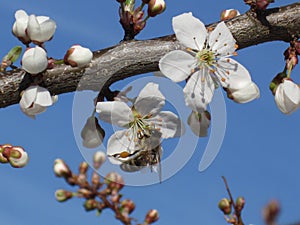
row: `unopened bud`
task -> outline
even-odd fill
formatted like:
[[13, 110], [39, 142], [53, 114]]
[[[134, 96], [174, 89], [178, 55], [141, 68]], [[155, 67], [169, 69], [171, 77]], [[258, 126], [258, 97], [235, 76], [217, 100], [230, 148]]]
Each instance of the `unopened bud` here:
[[63, 177], [67, 178], [72, 176], [71, 170], [69, 168], [65, 162], [61, 159], [56, 159], [54, 163], [54, 167], [53, 168], [56, 175], [57, 176], [59, 177]]
[[220, 20], [222, 21], [231, 19], [239, 15], [240, 15], [239, 11], [234, 9], [226, 9], [228, 10], [223, 10], [221, 13]]
[[101, 151], [98, 151], [94, 154], [93, 159], [93, 165], [95, 169], [99, 169], [104, 162], [105, 162], [106, 158], [106, 157], [105, 153]]
[[231, 212], [231, 204], [229, 199], [225, 198], [224, 198], [220, 200], [218, 206], [221, 211], [226, 215], [230, 214]]
[[108, 188], [112, 189], [113, 190], [121, 190], [124, 186], [124, 181], [122, 177], [122, 176], [115, 172], [111, 172], [107, 174], [105, 178], [105, 183], [107, 184]]
[[122, 201], [121, 204], [121, 209], [126, 211], [128, 214], [132, 213], [135, 208], [135, 205], [133, 201], [129, 199], [126, 199]]
[[73, 197], [73, 193], [69, 191], [61, 189], [57, 190], [55, 193], [55, 197], [57, 201], [62, 202], [67, 201], [67, 200], [72, 198]]
[[91, 211], [97, 208], [98, 202], [94, 199], [89, 199], [85, 201], [84, 206], [85, 210], [87, 211]]
[[238, 211], [241, 212], [244, 207], [245, 203], [245, 201], [244, 197], [241, 196], [237, 198], [236, 201], [235, 206], [236, 206]]
[[86, 174], [89, 167], [88, 163], [84, 161], [85, 162], [81, 162], [79, 168], [79, 173], [82, 174]]
[[153, 17], [154, 17], [159, 14], [160, 14], [165, 11], [166, 7], [166, 4], [164, 0], [150, 0], [148, 3], [148, 16]]
[[10, 155], [8, 159], [11, 165], [16, 168], [21, 168], [27, 165], [28, 161], [29, 161], [29, 157], [27, 153], [23, 148], [18, 146], [15, 146], [11, 148]]
[[88, 199], [89, 197], [90, 199], [93, 194], [90, 190], [84, 188], [80, 188], [77, 192], [77, 193], [79, 197], [87, 198]]
[[90, 63], [93, 57], [93, 54], [90, 49], [83, 47], [79, 45], [73, 45], [67, 52], [64, 57], [64, 60], [65, 64], [70, 65], [73, 67], [81, 67], [85, 66]]
[[145, 221], [143, 221], [147, 224], [151, 224], [155, 222], [159, 219], [159, 215], [157, 210], [156, 209], [152, 209], [148, 211], [146, 217], [145, 216]]
[[268, 205], [264, 208], [263, 212], [263, 216], [266, 223], [266, 224], [270, 224], [274, 223], [274, 222], [278, 216], [280, 211], [280, 206], [278, 201], [277, 200], [273, 200], [268, 203]]
[[100, 183], [100, 175], [96, 172], [94, 171], [92, 175], [92, 176], [91, 180], [93, 185], [95, 186], [93, 187], [98, 187]]

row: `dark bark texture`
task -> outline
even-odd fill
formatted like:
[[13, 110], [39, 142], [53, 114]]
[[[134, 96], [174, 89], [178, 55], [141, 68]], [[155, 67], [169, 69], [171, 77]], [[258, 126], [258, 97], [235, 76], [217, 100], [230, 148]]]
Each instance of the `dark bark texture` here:
[[[75, 68], [65, 65], [61, 65], [45, 72], [43, 76], [42, 84], [53, 94], [60, 94], [85, 89], [98, 91], [105, 86], [108, 86], [114, 82], [124, 79], [128, 77], [158, 70], [158, 62], [161, 57], [170, 51], [183, 48], [176, 40], [175, 35], [171, 35], [149, 40], [133, 41], [123, 42], [112, 47], [100, 50], [94, 52], [94, 56], [92, 62], [86, 68]], [[295, 37], [300, 37], [300, 1], [290, 5], [259, 12], [250, 11], [225, 22], [235, 38], [240, 49], [266, 42], [275, 41], [282, 41], [289, 42]], [[20, 92], [28, 83], [24, 72], [20, 69], [16, 69], [4, 73], [0, 73], [0, 108], [15, 104], [20, 100]], [[207, 26], [215, 27], [217, 23], [215, 23]]]

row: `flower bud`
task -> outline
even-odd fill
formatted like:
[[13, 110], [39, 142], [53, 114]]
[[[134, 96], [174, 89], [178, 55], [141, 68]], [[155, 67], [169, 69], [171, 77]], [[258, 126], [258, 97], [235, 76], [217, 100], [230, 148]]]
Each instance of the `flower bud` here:
[[42, 48], [38, 46], [37, 46], [33, 48], [28, 48], [24, 53], [21, 61], [22, 65], [22, 69], [29, 73], [33, 75], [40, 73], [47, 69], [48, 63], [47, 55], [46, 51]]
[[93, 193], [89, 190], [84, 188], [80, 188], [77, 192], [77, 196], [80, 197], [82, 197], [88, 199], [92, 197]]
[[83, 146], [87, 148], [95, 148], [102, 144], [103, 139], [105, 135], [105, 132], [99, 124], [97, 118], [93, 116], [89, 117], [84, 127], [81, 132], [81, 136], [83, 141]]
[[274, 2], [274, 0], [257, 0], [256, 3], [257, 10], [258, 9], [263, 10], [267, 10], [266, 9], [271, 2]]
[[238, 211], [241, 212], [244, 207], [245, 203], [245, 201], [244, 197], [241, 196], [237, 198], [236, 201], [235, 205]]
[[223, 10], [221, 13], [220, 20], [222, 21], [231, 19], [239, 15], [240, 15], [239, 11], [235, 9], [226, 9], [228, 10]]
[[17, 10], [15, 13], [15, 18], [16, 20], [13, 25], [12, 31], [13, 35], [17, 37], [22, 43], [26, 45], [30, 43], [31, 41], [26, 32], [28, 21], [28, 14], [23, 10]]
[[164, 0], [150, 0], [148, 4], [148, 16], [152, 17], [156, 17], [155, 16], [162, 13], [166, 9], [166, 5]]
[[93, 57], [93, 53], [90, 50], [90, 49], [83, 47], [79, 45], [73, 45], [67, 52], [64, 57], [64, 63], [73, 67], [82, 67], [90, 63]]
[[85, 162], [81, 162], [79, 168], [79, 174], [86, 174], [89, 167], [88, 163], [84, 161]]
[[61, 189], [57, 190], [55, 193], [55, 197], [57, 201], [62, 202], [67, 201], [67, 200], [72, 198], [73, 197], [73, 193], [69, 191]]
[[94, 199], [89, 199], [85, 201], [84, 206], [85, 210], [87, 211], [91, 211], [97, 208], [98, 202]]
[[26, 32], [27, 32], [28, 37], [30, 38], [32, 42], [39, 45], [47, 41], [51, 40], [55, 32], [56, 28], [56, 24], [53, 20], [46, 16], [40, 16], [30, 15], [28, 19], [28, 23]]
[[225, 198], [224, 198], [220, 200], [218, 206], [221, 211], [225, 214], [227, 215], [231, 213], [231, 204], [229, 199]]
[[159, 215], [157, 210], [156, 209], [152, 209], [148, 211], [146, 215], [144, 223], [145, 222], [147, 224], [151, 224], [155, 222], [159, 219]]
[[5, 145], [0, 145], [0, 163], [8, 163], [8, 157], [7, 153], [8, 151], [10, 152], [12, 147], [13, 147], [12, 145], [8, 144], [3, 144]]
[[72, 172], [71, 171], [65, 162], [61, 159], [56, 159], [54, 163], [54, 171], [56, 175], [56, 176], [61, 177], [67, 178], [72, 176]]
[[263, 216], [266, 224], [274, 224], [274, 220], [275, 222], [279, 214], [280, 210], [280, 206], [278, 201], [277, 200], [273, 200], [268, 203], [268, 205], [264, 208], [263, 212]]
[[105, 162], [106, 158], [106, 157], [105, 153], [101, 151], [98, 151], [94, 154], [93, 159], [93, 165], [95, 169], [99, 169], [104, 162]]
[[27, 152], [25, 152], [23, 148], [18, 146], [15, 146], [11, 148], [10, 154], [9, 158], [8, 158], [11, 165], [16, 168], [21, 168], [27, 165], [29, 158]]
[[129, 214], [132, 213], [135, 208], [135, 205], [133, 201], [129, 199], [126, 199], [122, 201], [121, 204], [121, 208], [123, 212], [123, 210], [125, 211]]
[[124, 186], [124, 181], [122, 177], [122, 176], [115, 172], [111, 172], [107, 174], [105, 178], [105, 183], [107, 184], [108, 188], [112, 189], [113, 190], [121, 190]]
[[290, 114], [295, 111], [300, 107], [300, 90], [299, 86], [289, 79], [284, 79], [283, 82], [278, 85], [275, 92], [275, 102], [280, 111], [286, 114]]

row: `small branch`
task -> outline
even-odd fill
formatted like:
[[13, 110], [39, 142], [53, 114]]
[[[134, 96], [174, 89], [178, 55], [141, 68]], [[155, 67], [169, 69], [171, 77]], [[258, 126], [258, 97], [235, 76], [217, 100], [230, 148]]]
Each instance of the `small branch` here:
[[[115, 46], [94, 52], [94, 56], [93, 60], [87, 68], [73, 68], [69, 66], [63, 65], [58, 66], [46, 72], [43, 77], [44, 86], [53, 94], [60, 94], [85, 89], [99, 91], [105, 86], [134, 75], [157, 71], [160, 58], [167, 53], [173, 50], [182, 48], [176, 40], [175, 35], [170, 35], [150, 40], [122, 42]], [[225, 22], [235, 38], [240, 49], [266, 42], [275, 41], [283, 41], [288, 42], [292, 40], [292, 36], [300, 37], [300, 1], [293, 4], [278, 8], [269, 9], [265, 11], [265, 17], [268, 22], [268, 26], [263, 25], [256, 17], [255, 13], [250, 11], [244, 14]], [[19, 93], [19, 88], [25, 73], [21, 69], [16, 69], [11, 71], [0, 73], [0, 108], [18, 103], [20, 98]], [[216, 27], [216, 23], [210, 25], [210, 27]]]

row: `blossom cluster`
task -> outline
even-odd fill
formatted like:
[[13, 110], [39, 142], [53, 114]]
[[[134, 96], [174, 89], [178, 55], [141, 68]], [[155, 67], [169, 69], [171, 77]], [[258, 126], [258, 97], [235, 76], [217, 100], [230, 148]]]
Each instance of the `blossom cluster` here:
[[[87, 174], [89, 167], [88, 162], [82, 162], [79, 167], [79, 174], [74, 174], [64, 160], [60, 159], [56, 159], [53, 168], [55, 175], [58, 177], [64, 178], [67, 183], [72, 186], [78, 186], [78, 190], [73, 192], [63, 189], [56, 190], [55, 195], [56, 201], [63, 202], [75, 197], [85, 199], [83, 206], [86, 211], [95, 211], [100, 215], [103, 210], [110, 209], [115, 213], [115, 217], [124, 224], [132, 224], [131, 222], [135, 219], [131, 216], [135, 208], [135, 203], [129, 199], [122, 199], [123, 195], [119, 192], [124, 188], [124, 180], [122, 176], [115, 172], [110, 172], [105, 176], [103, 182], [99, 174], [94, 170], [89, 182]], [[104, 152], [98, 151], [93, 155], [93, 166], [95, 169], [99, 169], [106, 159]], [[155, 222], [159, 219], [158, 211], [154, 209], [149, 210], [144, 218], [144, 224], [151, 224]]]
[[0, 163], [10, 163], [12, 167], [19, 168], [26, 166], [29, 160], [29, 158], [27, 153], [22, 147], [18, 146], [13, 146], [9, 144], [3, 144], [5, 145], [0, 145]]
[[[15, 14], [15, 21], [12, 28], [12, 32], [27, 48], [23, 55], [21, 60], [22, 68], [26, 73], [33, 77], [41, 76], [46, 69], [50, 69], [56, 63], [54, 59], [50, 59], [48, 58], [44, 43], [52, 39], [56, 29], [56, 22], [47, 16], [28, 15], [24, 10], [18, 10]], [[28, 116], [35, 119], [35, 115], [39, 114], [45, 111], [47, 107], [52, 105], [57, 101], [58, 97], [55, 95], [51, 96], [50, 92], [46, 88], [39, 86], [39, 82], [35, 82], [21, 92], [20, 109]], [[82, 67], [88, 64], [92, 60], [93, 54], [90, 50], [79, 45], [74, 45], [66, 52], [63, 62], [68, 65], [76, 67]], [[5, 61], [13, 61], [12, 57]], [[30, 43], [36, 44], [31, 48]]]
[[[166, 8], [166, 4], [164, 0], [142, 0], [142, 1], [141, 5], [135, 8], [135, 1], [133, 0], [118, 0], [116, 1], [120, 3], [120, 8], [119, 12], [120, 18], [120, 22], [125, 32], [124, 40], [129, 40], [134, 39], [134, 38], [140, 31], [144, 29], [146, 22], [150, 17], [154, 17], [163, 12]], [[147, 14], [145, 18], [145, 13], [143, 9], [145, 5], [148, 5]]]

